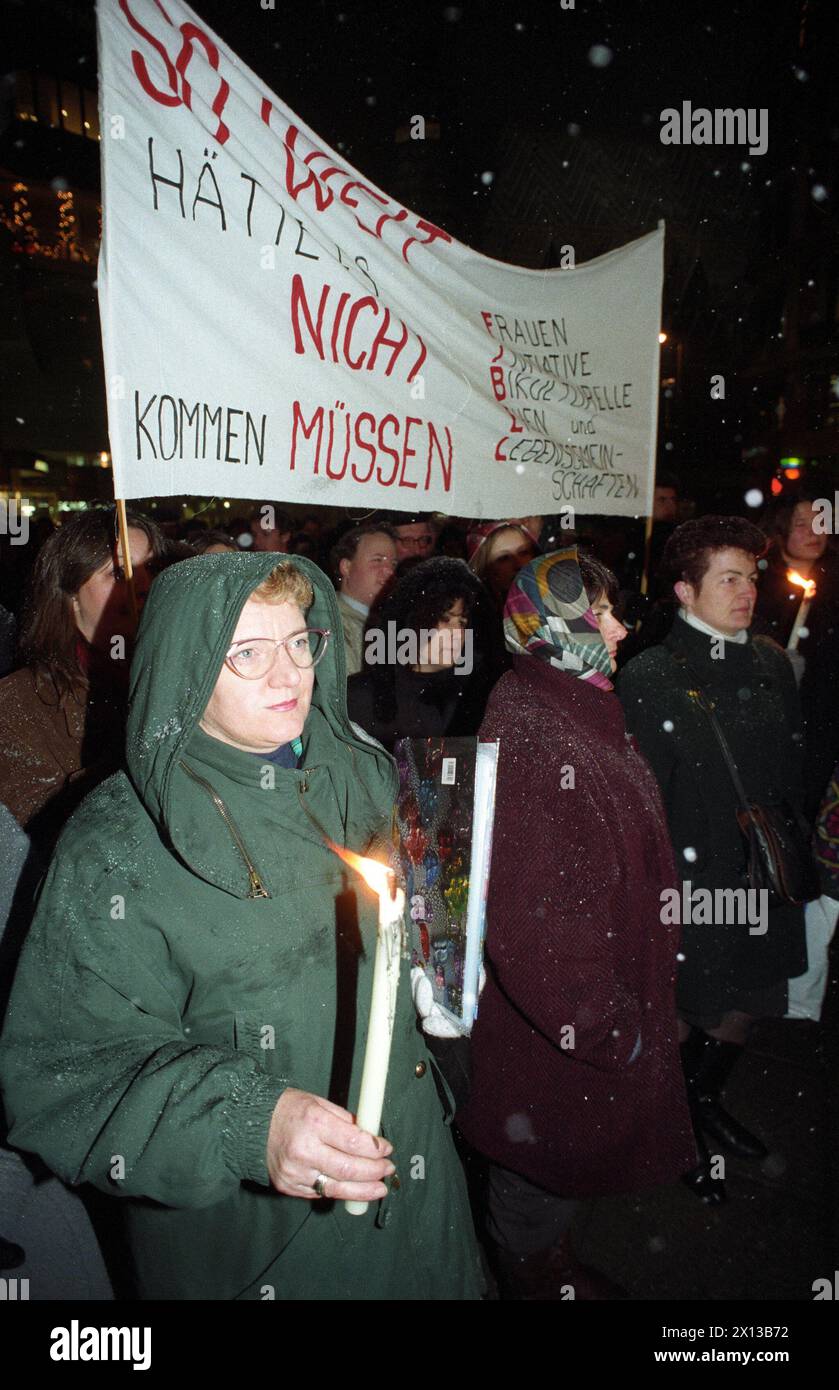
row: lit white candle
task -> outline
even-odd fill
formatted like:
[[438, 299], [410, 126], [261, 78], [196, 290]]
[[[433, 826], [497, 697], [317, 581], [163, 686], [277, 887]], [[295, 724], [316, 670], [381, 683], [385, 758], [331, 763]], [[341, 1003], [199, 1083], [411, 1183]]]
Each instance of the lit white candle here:
[[[393, 872], [385, 865], [334, 845], [336, 852], [362, 875], [366, 882], [379, 895], [379, 914], [369, 1023], [356, 1119], [360, 1128], [375, 1136], [379, 1133], [388, 1072], [399, 980], [405, 895], [397, 885]], [[361, 1215], [367, 1211], [369, 1202], [346, 1199], [345, 1208], [350, 1214]]]
[[802, 599], [798, 609], [786, 648], [787, 651], [797, 651], [802, 631], [805, 628], [812, 600], [815, 596], [816, 590], [815, 582], [804, 578], [794, 570], [788, 570], [787, 579], [792, 583], [802, 588], [803, 592]]

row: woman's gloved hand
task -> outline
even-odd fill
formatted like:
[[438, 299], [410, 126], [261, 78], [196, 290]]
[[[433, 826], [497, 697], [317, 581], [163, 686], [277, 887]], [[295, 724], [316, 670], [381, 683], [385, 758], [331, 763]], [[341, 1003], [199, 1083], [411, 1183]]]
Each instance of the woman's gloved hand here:
[[[463, 1030], [453, 1024], [433, 997], [433, 989], [431, 983], [423, 969], [417, 965], [411, 969], [411, 987], [414, 1004], [424, 1032], [432, 1036], [443, 1038], [456, 1038], [464, 1036]], [[480, 972], [478, 990], [479, 998], [485, 984], [486, 974], [482, 964]]]
[[415, 965], [411, 971], [411, 987], [414, 1004], [424, 1032], [436, 1037], [445, 1038], [458, 1038], [462, 1033], [446, 1016], [440, 1006], [433, 998], [433, 989], [430, 981], [421, 967]]

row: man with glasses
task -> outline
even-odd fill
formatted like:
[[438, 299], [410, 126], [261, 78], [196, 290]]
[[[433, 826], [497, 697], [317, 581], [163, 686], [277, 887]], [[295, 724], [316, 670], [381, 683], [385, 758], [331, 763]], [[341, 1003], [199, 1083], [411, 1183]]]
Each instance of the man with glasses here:
[[430, 520], [422, 515], [406, 513], [392, 515], [391, 522], [396, 537], [397, 557], [398, 562], [408, 559], [427, 559], [434, 554], [436, 546], [436, 532]]
[[347, 676], [356, 674], [362, 667], [363, 634], [371, 606], [382, 594], [393, 578], [398, 560], [396, 535], [390, 524], [377, 522], [360, 525], [347, 532], [333, 549], [333, 567], [338, 579], [338, 606], [341, 617], [346, 653]]

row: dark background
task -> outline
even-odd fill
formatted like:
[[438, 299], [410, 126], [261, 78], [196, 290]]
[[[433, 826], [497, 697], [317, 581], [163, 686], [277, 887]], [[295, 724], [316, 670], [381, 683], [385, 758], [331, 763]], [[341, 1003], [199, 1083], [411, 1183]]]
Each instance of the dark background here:
[[[743, 494], [752, 485], [768, 492], [782, 458], [801, 458], [800, 477], [819, 494], [839, 484], [839, 245], [837, 219], [839, 5], [833, 0], [743, 0], [737, 5], [577, 0], [572, 10], [553, 3], [380, 4], [318, 0], [263, 9], [260, 0], [198, 0], [197, 13], [319, 136], [387, 192], [489, 256], [534, 267], [557, 265], [563, 246], [572, 245], [578, 264], [667, 222], [659, 469], [673, 471], [700, 509], [744, 510]], [[99, 141], [71, 128], [79, 101], [84, 115], [95, 93], [96, 46], [93, 4], [63, 0], [3, 0], [5, 71], [0, 106], [0, 482], [41, 500], [111, 494], [107, 446], [95, 281]], [[685, 101], [697, 106], [769, 109], [769, 152], [752, 157], [745, 147], [662, 146], [660, 111]], [[14, 217], [14, 184], [22, 179], [39, 229], [39, 251], [23, 248]], [[60, 186], [74, 192], [78, 256], [58, 227], [55, 204]], [[37, 120], [20, 118], [21, 83], [30, 83]], [[710, 401], [710, 374], [725, 375], [726, 399]], [[410, 139], [410, 119], [419, 113], [426, 120], [426, 139]], [[595, 44], [608, 48], [606, 65], [592, 61]], [[51, 81], [59, 94], [51, 116], [46, 91]]]

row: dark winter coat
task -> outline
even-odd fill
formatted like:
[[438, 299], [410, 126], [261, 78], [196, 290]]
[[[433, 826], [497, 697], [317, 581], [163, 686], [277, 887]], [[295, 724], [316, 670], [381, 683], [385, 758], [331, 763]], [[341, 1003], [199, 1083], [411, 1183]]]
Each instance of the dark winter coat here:
[[[802, 800], [800, 709], [791, 664], [783, 651], [764, 637], [741, 644], [725, 641], [723, 658], [712, 657], [721, 644], [677, 617], [665, 642], [637, 656], [620, 674], [617, 686], [628, 726], [660, 782], [679, 874], [696, 889], [743, 888], [746, 858], [745, 845], [736, 820], [737, 797], [709, 718], [687, 693], [699, 680], [711, 699], [749, 798], [760, 804], [787, 804], [800, 808]], [[752, 934], [748, 924], [684, 924], [678, 991], [680, 1008], [698, 1018], [722, 1015], [746, 992], [760, 990], [803, 972], [807, 966], [802, 907], [784, 905], [770, 910], [766, 934]], [[681, 654], [690, 662], [696, 678], [677, 660]]]
[[396, 740], [403, 737], [412, 738], [473, 735], [478, 731], [488, 696], [488, 687], [480, 672], [461, 677], [454, 669], [423, 674], [402, 666], [392, 666], [383, 671], [367, 669], [349, 678], [347, 685], [348, 710], [351, 719], [391, 751]]
[[[30, 1158], [26, 1161], [5, 1145], [5, 1126], [0, 1122], [0, 1233], [25, 1249], [26, 1261], [14, 1277], [30, 1279], [33, 1299], [111, 1299], [113, 1295], [88, 1214], [78, 1193], [72, 1192]], [[12, 972], [31, 913], [32, 897], [42, 870], [25, 834], [7, 809], [0, 804], [0, 1014], [4, 1013]]]
[[[805, 663], [799, 688], [804, 734], [804, 807], [806, 816], [812, 821], [817, 813], [833, 769], [839, 757], [839, 562], [833, 553], [827, 552], [812, 568], [810, 576], [817, 586], [807, 617], [806, 634], [799, 639], [798, 651]], [[787, 569], [796, 567], [794, 561], [787, 563], [776, 547], [769, 554], [767, 567], [760, 580], [752, 632], [769, 635], [784, 648], [789, 639], [802, 596], [802, 589], [786, 579]]]
[[84, 682], [78, 694], [59, 695], [50, 676], [25, 667], [0, 680], [0, 802], [6, 805], [40, 851], [48, 857], [65, 822], [86, 794], [100, 781], [111, 774], [122, 761], [125, 713], [124, 697], [116, 686], [106, 686], [102, 680]]
[[400, 986], [382, 1130], [393, 1143], [399, 1182], [362, 1217], [348, 1215], [342, 1203], [319, 1204], [278, 1194], [269, 1183], [265, 1145], [277, 1098], [289, 1085], [355, 1108], [368, 1023], [377, 915], [376, 899], [330, 850], [306, 810], [335, 842], [363, 852], [389, 832], [397, 782], [393, 759], [351, 730], [346, 712], [344, 651], [334, 590], [311, 561], [290, 556], [316, 590], [308, 621], [334, 634], [317, 671], [312, 707], [303, 733], [303, 767], [264, 774], [263, 760], [210, 737], [198, 727], [244, 602], [282, 557], [275, 554], [217, 554], [184, 561], [157, 578], [144, 611], [132, 671], [127, 766], [84, 800], [59, 842], [17, 972], [0, 1052], [0, 1065], [13, 1145], [38, 1153], [66, 1182], [87, 1182], [122, 1199], [142, 1297], [170, 1299], [439, 1299], [476, 1297], [481, 1289], [478, 1260], [461, 1170], [435, 1092], [427, 1051], [416, 1027], [406, 959]]
[[12, 671], [14, 667], [17, 641], [17, 625], [14, 616], [0, 605], [0, 679]]
[[494, 688], [480, 734], [501, 741], [487, 917], [487, 980], [473, 1034], [473, 1089], [457, 1120], [468, 1140], [485, 1156], [553, 1192], [572, 1198], [631, 1191], [672, 1180], [696, 1161], [679, 1065], [674, 994], [678, 932], [660, 921], [660, 892], [676, 883], [672, 856], [656, 781], [626, 736], [621, 706], [613, 693], [524, 655]]

